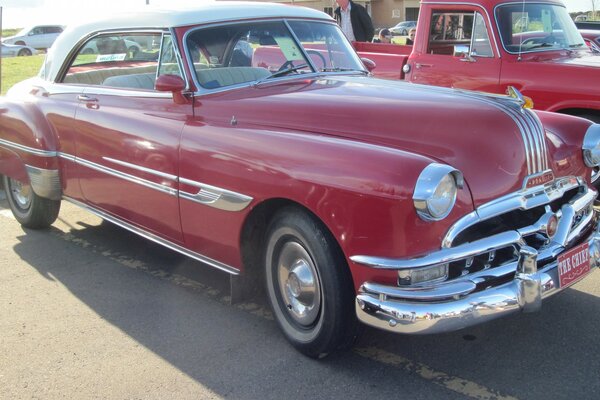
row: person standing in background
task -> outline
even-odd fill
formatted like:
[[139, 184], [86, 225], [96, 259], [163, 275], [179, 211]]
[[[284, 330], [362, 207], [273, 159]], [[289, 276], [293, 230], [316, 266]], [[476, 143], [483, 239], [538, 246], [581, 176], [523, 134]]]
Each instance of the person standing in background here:
[[357, 4], [350, 0], [336, 0], [336, 2], [339, 6], [334, 13], [337, 21], [349, 41], [369, 42], [373, 39], [374, 33], [374, 29], [372, 21], [365, 8], [361, 5]]

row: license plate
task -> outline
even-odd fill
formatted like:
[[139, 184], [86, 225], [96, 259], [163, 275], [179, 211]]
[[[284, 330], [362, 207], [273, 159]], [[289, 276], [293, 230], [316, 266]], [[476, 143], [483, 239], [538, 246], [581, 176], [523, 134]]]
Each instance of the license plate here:
[[559, 287], [564, 287], [569, 285], [576, 281], [585, 275], [590, 271], [589, 250], [589, 244], [586, 242], [562, 254], [558, 257]]

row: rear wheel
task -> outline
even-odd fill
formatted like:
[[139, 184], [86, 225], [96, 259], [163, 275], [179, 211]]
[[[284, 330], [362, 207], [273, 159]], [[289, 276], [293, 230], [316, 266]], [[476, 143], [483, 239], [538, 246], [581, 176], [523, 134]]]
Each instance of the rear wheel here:
[[32, 52], [28, 49], [22, 49], [18, 52], [18, 56], [31, 56], [32, 54]]
[[3, 182], [8, 202], [15, 219], [25, 227], [35, 229], [40, 229], [49, 227], [57, 218], [60, 208], [60, 201], [43, 198], [35, 194], [30, 185], [18, 181], [4, 175]]
[[343, 256], [336, 243], [321, 222], [308, 213], [296, 208], [289, 208], [276, 215], [269, 226], [266, 250], [266, 282], [269, 299], [276, 319], [288, 341], [301, 352], [309, 357], [320, 358], [337, 349], [348, 347], [353, 343], [358, 334], [358, 323], [354, 310], [354, 291], [350, 273]]

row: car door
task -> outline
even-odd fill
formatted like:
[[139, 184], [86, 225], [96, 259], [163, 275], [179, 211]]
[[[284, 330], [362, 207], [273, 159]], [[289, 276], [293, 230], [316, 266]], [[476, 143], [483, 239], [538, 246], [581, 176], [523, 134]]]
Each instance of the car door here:
[[[171, 93], [156, 92], [154, 85], [159, 64], [159, 49], [146, 46], [134, 54], [128, 53], [125, 43], [125, 34], [99, 35], [80, 48], [96, 49], [94, 54], [87, 52], [76, 57], [72, 73], [66, 78], [89, 81], [80, 97], [80, 104], [76, 117], [76, 154], [81, 191], [87, 205], [118, 219], [123, 223], [172, 242], [182, 243], [178, 201], [178, 154], [181, 131], [186, 120], [192, 111], [191, 104], [175, 104]], [[167, 72], [181, 74], [180, 64], [169, 63]], [[162, 40], [162, 47], [171, 46], [170, 34], [165, 33]], [[161, 43], [161, 33], [154, 33], [148, 43]]]
[[458, 9], [434, 9], [429, 16], [429, 27], [428, 37], [421, 41], [421, 51], [414, 54], [410, 61], [411, 71], [408, 78], [416, 83], [492, 92], [500, 92], [499, 80], [501, 67], [500, 54], [493, 40], [493, 33], [489, 28], [489, 21], [484, 13], [478, 10], [467, 7]]

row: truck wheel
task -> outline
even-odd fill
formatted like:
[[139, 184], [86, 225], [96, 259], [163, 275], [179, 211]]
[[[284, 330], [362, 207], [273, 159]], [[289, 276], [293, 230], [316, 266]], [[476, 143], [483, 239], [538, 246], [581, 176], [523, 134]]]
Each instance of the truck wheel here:
[[60, 201], [43, 198], [35, 194], [30, 185], [25, 184], [3, 175], [3, 182], [7, 197], [8, 202], [15, 219], [23, 226], [28, 228], [37, 229], [47, 228], [57, 219], [60, 208]]
[[312, 358], [322, 358], [334, 350], [351, 346], [358, 335], [359, 328], [354, 309], [354, 290], [349, 270], [342, 254], [334, 240], [321, 222], [311, 215], [297, 208], [288, 208], [277, 214], [269, 225], [265, 259], [267, 292], [275, 318], [287, 339], [297, 350]]

